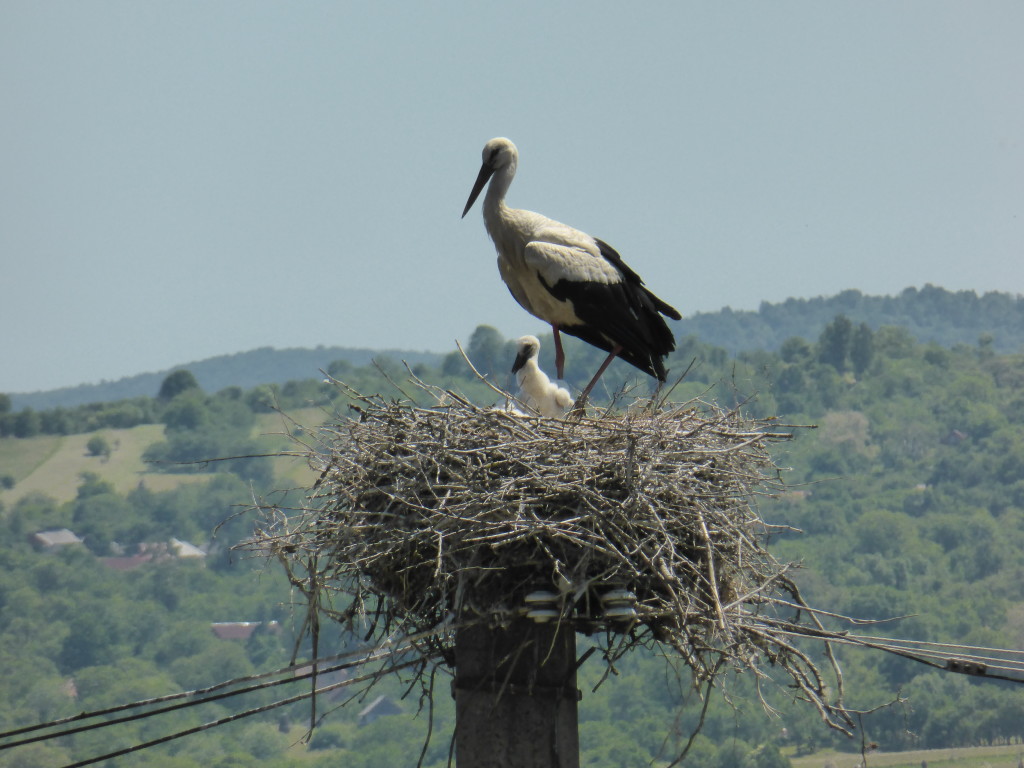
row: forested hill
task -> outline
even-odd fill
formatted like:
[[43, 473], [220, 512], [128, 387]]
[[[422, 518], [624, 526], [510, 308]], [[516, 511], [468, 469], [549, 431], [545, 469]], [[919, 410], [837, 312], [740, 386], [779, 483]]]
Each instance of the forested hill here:
[[[331, 347], [319, 346], [313, 349], [305, 348], [276, 349], [265, 347], [235, 354], [219, 356], [176, 366], [190, 370], [204, 391], [215, 392], [230, 386], [249, 388], [264, 384], [282, 384], [290, 380], [314, 378], [318, 370], [326, 370], [331, 361], [344, 360], [357, 367], [367, 365], [374, 359], [385, 357], [408, 361], [412, 365], [422, 363], [437, 365], [444, 357], [438, 353], [397, 350], [372, 350], [363, 348]], [[172, 369], [126, 377], [116, 381], [82, 385], [43, 392], [20, 394], [10, 393], [12, 409], [16, 411], [28, 407], [38, 411], [61, 406], [67, 408], [96, 402], [108, 402], [142, 396], [151, 397], [156, 395], [163, 380]]]
[[[697, 313], [672, 324], [678, 340], [693, 335], [702, 343], [721, 347], [733, 353], [756, 350], [777, 351], [788, 337], [816, 340], [826, 325], [841, 313], [857, 325], [864, 323], [876, 330], [882, 326], [904, 326], [919, 342], [932, 342], [950, 348], [960, 343], [976, 345], [982, 336], [991, 336], [994, 351], [1013, 352], [1024, 350], [1024, 297], [1003, 293], [952, 292], [927, 284], [922, 289], [907, 288], [897, 296], [867, 296], [856, 290], [847, 290], [835, 296], [787, 300], [777, 304], [763, 303], [758, 311], [734, 311], [728, 308], [712, 313]], [[281, 349], [265, 348], [178, 365], [191, 371], [204, 391], [212, 393], [229, 386], [250, 387], [311, 378], [335, 360], [344, 360], [358, 367], [383, 357], [415, 364], [439, 365], [444, 356], [438, 353], [329, 347]], [[106, 382], [28, 394], [10, 393], [12, 410], [41, 410], [155, 395], [169, 369]]]
[[865, 323], [875, 331], [882, 326], [904, 326], [919, 342], [933, 342], [945, 347], [952, 347], [959, 343], [975, 345], [982, 336], [991, 335], [995, 351], [1009, 353], [1024, 350], [1024, 297], [1007, 293], [990, 292], [980, 296], [974, 291], [952, 292], [927, 284], [922, 288], [907, 288], [897, 296], [867, 296], [856, 290], [847, 290], [835, 296], [806, 299], [791, 298], [775, 305], [764, 301], [758, 311], [734, 311], [727, 308], [713, 313], [696, 313], [675, 324], [677, 338], [693, 334], [703, 343], [722, 347], [733, 353], [758, 349], [773, 351], [779, 349], [785, 340], [792, 337], [816, 339], [827, 324], [841, 313], [856, 324]]

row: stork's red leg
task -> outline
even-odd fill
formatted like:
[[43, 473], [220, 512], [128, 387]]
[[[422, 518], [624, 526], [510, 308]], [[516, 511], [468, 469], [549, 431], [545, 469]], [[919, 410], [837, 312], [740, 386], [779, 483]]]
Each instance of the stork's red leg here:
[[560, 337], [559, 326], [556, 324], [552, 324], [555, 349], [555, 364], [558, 379], [564, 379], [564, 353]]
[[621, 352], [622, 348], [620, 345], [616, 345], [600, 367], [590, 382], [581, 393], [573, 406], [573, 410], [578, 410], [583, 408], [590, 393], [601, 376], [616, 356]]

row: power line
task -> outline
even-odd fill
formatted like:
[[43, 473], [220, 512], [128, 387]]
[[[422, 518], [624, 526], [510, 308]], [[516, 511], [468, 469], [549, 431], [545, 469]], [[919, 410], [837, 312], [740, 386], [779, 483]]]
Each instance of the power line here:
[[[206, 687], [80, 713], [72, 716], [0, 732], [1, 740], [139, 709], [145, 710], [99, 722], [63, 728], [0, 744], [3, 750], [151, 717], [252, 692], [391, 659], [375, 671], [308, 691], [102, 755], [70, 764], [64, 768], [79, 768], [148, 748], [348, 686], [377, 679], [393, 672], [427, 662], [429, 658], [421, 654], [407, 661], [394, 661], [410, 650], [417, 649], [419, 640], [439, 635], [435, 629], [369, 648], [362, 648], [287, 666], [267, 672], [228, 680]], [[868, 635], [804, 626], [791, 621], [760, 615], [757, 620], [773, 625], [780, 634], [823, 642], [854, 646], [885, 652], [915, 661], [939, 670], [1024, 684], [1024, 650], [1018, 650]], [[452, 632], [457, 627], [445, 625], [441, 634]], [[854, 622], [861, 625], [875, 622]], [[811, 612], [832, 615], [822, 611]]]
[[[23, 739], [0, 745], [1, 750], [59, 737], [133, 721], [190, 707], [213, 702], [227, 698], [309, 679], [315, 675], [322, 675], [358, 666], [378, 660], [383, 657], [377, 657], [339, 664], [293, 676], [201, 697], [191, 698], [182, 702], [115, 718], [98, 723], [92, 723]], [[23, 732], [52, 727], [58, 723], [94, 718], [100, 715], [99, 711], [81, 714], [65, 720], [31, 726], [19, 730]], [[149, 706], [161, 699], [152, 699], [112, 708], [122, 711], [128, 709]], [[175, 694], [167, 698], [194, 697], [194, 691], [184, 694]], [[221, 689], [230, 682], [216, 686]], [[5, 737], [14, 732], [8, 732], [0, 736]]]
[[[425, 632], [395, 641], [390, 640], [371, 649], [365, 648], [294, 664], [268, 672], [236, 678], [207, 687], [85, 712], [68, 717], [0, 732], [0, 740], [46, 729], [50, 729], [135, 709], [148, 708], [144, 711], [113, 718], [102, 722], [74, 726], [0, 744], [2, 750], [156, 716], [162, 714], [284, 684], [298, 682], [326, 674], [389, 659], [395, 659], [416, 647], [417, 641], [437, 633]], [[130, 747], [76, 763], [72, 766], [84, 766], [146, 748], [319, 695], [345, 686], [377, 679], [398, 670], [424, 663], [427, 658], [418, 654], [414, 659], [386, 664], [372, 672], [312, 690]], [[312, 666], [308, 672], [294, 673]], [[343, 659], [350, 659], [337, 664], [329, 664]], [[276, 680], [268, 679], [288, 675]]]
[[1024, 651], [957, 644], [853, 634], [814, 629], [787, 622], [761, 617], [761, 620], [776, 624], [780, 633], [796, 637], [802, 637], [877, 650], [912, 660], [940, 670], [972, 676], [1024, 684]]
[[63, 768], [80, 768], [164, 743], [235, 721], [239, 719], [264, 712], [334, 690], [352, 684], [366, 681], [422, 662], [419, 658], [392, 665], [376, 672], [316, 689], [266, 705], [241, 712], [152, 740], [67, 765]]
[[[215, 696], [208, 695], [229, 687], [293, 672], [315, 664], [319, 665], [358, 655], [364, 653], [365, 649], [357, 650], [292, 665], [268, 672], [228, 680], [203, 688], [146, 699], [97, 710], [83, 712], [68, 717], [0, 732], [0, 739], [4, 739], [38, 730], [117, 713], [132, 709], [184, 699], [202, 699], [171, 707], [153, 710], [152, 714], [216, 700], [222, 698], [258, 689], [262, 686], [255, 686]], [[268, 684], [265, 687], [307, 678], [313, 676], [311, 672]], [[320, 674], [358, 665], [363, 661], [326, 668], [318, 668]], [[7, 744], [0, 744], [0, 750], [30, 742], [28, 740]], [[105, 724], [112, 724], [136, 718], [126, 718], [122, 720], [109, 721]], [[76, 731], [61, 731], [56, 735], [67, 735]]]

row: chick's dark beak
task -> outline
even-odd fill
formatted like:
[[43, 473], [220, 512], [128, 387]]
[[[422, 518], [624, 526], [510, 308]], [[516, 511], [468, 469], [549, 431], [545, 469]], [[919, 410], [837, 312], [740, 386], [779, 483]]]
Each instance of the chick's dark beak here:
[[529, 353], [525, 350], [520, 350], [515, 359], [511, 372], [514, 374], [521, 370], [530, 357]]

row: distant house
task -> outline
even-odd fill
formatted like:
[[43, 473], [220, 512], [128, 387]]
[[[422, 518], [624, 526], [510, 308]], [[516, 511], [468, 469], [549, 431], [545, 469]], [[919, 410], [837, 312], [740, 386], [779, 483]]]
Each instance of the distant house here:
[[361, 711], [358, 716], [358, 726], [362, 727], [369, 724], [382, 717], [397, 715], [402, 713], [401, 707], [385, 695], [381, 695], [374, 700]]
[[135, 554], [125, 556], [123, 552], [117, 556], [99, 558], [106, 567], [116, 570], [123, 571], [132, 570], [150, 562], [160, 562], [169, 560], [173, 558], [198, 560], [206, 556], [205, 552], [189, 543], [172, 537], [168, 542], [145, 542], [137, 545]]
[[203, 550], [195, 546], [188, 542], [174, 538], [170, 538], [170, 548], [178, 558], [205, 558], [206, 554]]
[[45, 551], [52, 551], [65, 546], [78, 544], [82, 544], [84, 541], [71, 531], [65, 528], [46, 531], [42, 531], [32, 534], [29, 538], [30, 542], [38, 549]]
[[226, 640], [248, 640], [259, 627], [264, 626], [271, 631], [276, 631], [281, 627], [278, 621], [262, 622], [215, 622], [210, 625], [213, 632], [219, 639]]

